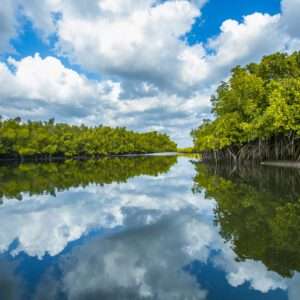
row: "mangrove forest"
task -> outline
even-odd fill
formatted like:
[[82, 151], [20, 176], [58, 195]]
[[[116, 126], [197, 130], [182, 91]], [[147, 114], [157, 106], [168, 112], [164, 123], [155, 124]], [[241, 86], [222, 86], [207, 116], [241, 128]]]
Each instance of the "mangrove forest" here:
[[278, 53], [264, 57], [260, 63], [252, 63], [244, 67], [238, 66], [234, 68], [228, 82], [222, 82], [211, 99], [213, 120], [205, 120], [197, 129], [192, 131], [195, 149], [202, 153], [203, 160], [224, 160], [236, 162], [241, 161], [286, 160], [300, 160], [300, 51], [290, 54]]
[[61, 123], [55, 123], [54, 119], [44, 122], [22, 122], [19, 117], [14, 119], [0, 120], [0, 159], [15, 159], [22, 160], [25, 158], [33, 158], [36, 160], [50, 160], [56, 157], [70, 158], [79, 157], [96, 157], [109, 155], [132, 154], [139, 154], [176, 151], [177, 145], [165, 134], [154, 131], [152, 132], [141, 133], [128, 130], [122, 127], [113, 128], [105, 126], [89, 127], [84, 125], [78, 126]]

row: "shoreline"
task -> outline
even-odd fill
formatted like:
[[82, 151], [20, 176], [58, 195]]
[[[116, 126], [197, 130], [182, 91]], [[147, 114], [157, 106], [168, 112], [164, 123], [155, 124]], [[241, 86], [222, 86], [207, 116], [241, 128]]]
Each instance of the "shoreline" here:
[[96, 157], [88, 156], [76, 156], [70, 157], [58, 156], [54, 156], [50, 158], [46, 156], [47, 157], [23, 157], [21, 160], [18, 156], [18, 158], [9, 157], [11, 158], [0, 158], [0, 163], [25, 163], [29, 162], [30, 163], [57, 162], [61, 162], [69, 160], [74, 161], [101, 160], [99, 159], [110, 158], [127, 158], [142, 157], [165, 156], [176, 156], [180, 154], [177, 152], [159, 152], [157, 153], [139, 153], [117, 154], [110, 154], [95, 156]]
[[260, 165], [264, 166], [279, 167], [292, 168], [299, 168], [300, 170], [300, 161], [264, 161], [260, 163], [262, 164]]

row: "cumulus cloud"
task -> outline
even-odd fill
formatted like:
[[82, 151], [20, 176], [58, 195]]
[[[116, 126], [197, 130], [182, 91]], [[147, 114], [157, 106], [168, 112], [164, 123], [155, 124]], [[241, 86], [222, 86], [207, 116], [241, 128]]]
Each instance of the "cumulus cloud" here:
[[299, 25], [299, 15], [300, 1], [298, 0], [283, 0], [282, 3], [282, 24], [283, 26], [287, 31], [291, 37], [300, 38]]
[[0, 94], [1, 100], [0, 113], [4, 116], [11, 117], [18, 111], [21, 116], [34, 119], [43, 118], [53, 115], [59, 115], [60, 119], [74, 122], [95, 117], [92, 112], [99, 118], [98, 123], [105, 121], [99, 116], [103, 115], [103, 110], [112, 106], [114, 102], [118, 97], [120, 85], [111, 81], [105, 81], [97, 82], [89, 81], [84, 75], [80, 75], [76, 72], [64, 66], [57, 58], [51, 57], [42, 58], [37, 54], [32, 57], [30, 56], [17, 61], [11, 58], [8, 59], [7, 63], [0, 63], [0, 81], [1, 89]]
[[[259, 60], [261, 56], [277, 51], [289, 49], [292, 43], [291, 38], [297, 32], [295, 23], [297, 19], [293, 14], [297, 10], [298, 0], [284, 0], [282, 4], [282, 14], [271, 16], [267, 14], [256, 13], [246, 16], [241, 23], [234, 20], [227, 20], [222, 24], [219, 35], [205, 43], [190, 45], [183, 38], [191, 29], [195, 19], [201, 15], [201, 9], [206, 1], [167, 1], [143, 0], [137, 1], [124, 0], [120, 1], [93, 1], [88, 5], [83, 5], [76, 2], [64, 1], [57, 1], [48, 6], [48, 14], [55, 11], [61, 13], [61, 18], [56, 22], [57, 48], [72, 61], [78, 63], [91, 71], [109, 76], [115, 76], [126, 86], [137, 89], [136, 85], [146, 84], [158, 87], [159, 92], [164, 91], [171, 93], [190, 93], [198, 90], [202, 86], [218, 82], [223, 79], [234, 65]], [[46, 11], [39, 11], [43, 15]], [[129, 92], [125, 87], [125, 92]]]
[[31, 21], [33, 25], [39, 32], [45, 40], [52, 34], [56, 31], [55, 23], [56, 19], [55, 17], [55, 13], [58, 13], [58, 6], [61, 0], [46, 0], [42, 1], [36, 0], [29, 0], [25, 2], [18, 0], [14, 1], [18, 3], [23, 15], [25, 16]]
[[111, 1], [105, 1], [100, 4], [101, 13], [95, 18], [81, 18], [66, 10], [62, 18], [58, 23], [58, 45], [62, 52], [87, 68], [94, 71], [116, 76], [126, 81], [144, 81], [152, 83], [162, 89], [184, 89], [186, 85], [190, 86], [195, 80], [196, 73], [186, 72], [185, 67], [193, 57], [193, 51], [197, 51], [199, 57], [203, 52], [201, 47], [187, 47], [185, 43], [180, 37], [190, 30], [194, 20], [200, 13], [198, 8], [188, 1], [168, 1], [161, 3], [154, 3], [157, 1], [139, 1], [137, 6], [135, 1], [119, 1], [115, 3]]
[[182, 38], [191, 28], [195, 20], [200, 14], [200, 10], [206, 1], [190, 1], [186, 0], [172, 1], [145, 0], [91, 1], [86, 5], [76, 1], [46, 0], [42, 5], [40, 1], [32, 0], [25, 2], [14, 0], [20, 6], [24, 15], [31, 20], [35, 28], [45, 36], [55, 34], [58, 40], [56, 47], [72, 61], [80, 64], [90, 70], [103, 74], [117, 76], [120, 80], [131, 81], [145, 81], [156, 84], [162, 89], [184, 89], [185, 85], [192, 86], [198, 73], [186, 71], [186, 64], [192, 65], [195, 61], [197, 55], [201, 56], [203, 52], [200, 45], [190, 48]]
[[16, 9], [16, 5], [14, 1], [7, 0], [3, 0], [2, 2], [1, 0], [0, 19], [0, 52], [3, 51], [10, 49], [10, 45], [9, 44], [11, 39], [16, 36], [17, 30]]
[[28, 98], [34, 99], [38, 99], [49, 102], [63, 103], [67, 103], [71, 101], [75, 103], [87, 95], [93, 93], [92, 87], [84, 77], [79, 75], [73, 70], [65, 68], [59, 60], [53, 57], [47, 57], [43, 59], [37, 54], [33, 57], [26, 57], [19, 61], [10, 58], [7, 63], [14, 68], [16, 72], [11, 72], [10, 76], [14, 77], [14, 82], [15, 86], [13, 88], [21, 94], [18, 95], [26, 94]]
[[214, 54], [207, 56], [207, 62], [210, 66], [206, 79], [211, 79], [213, 82], [228, 75], [229, 68], [239, 64], [245, 64], [254, 61], [258, 61], [263, 55], [267, 55], [277, 51], [285, 50], [288, 45], [288, 38], [284, 32], [280, 28], [280, 15], [271, 16], [267, 14], [256, 13], [244, 17], [244, 21], [240, 23], [234, 20], [228, 20], [224, 21], [221, 27], [221, 33], [216, 37], [209, 40], [207, 46]]

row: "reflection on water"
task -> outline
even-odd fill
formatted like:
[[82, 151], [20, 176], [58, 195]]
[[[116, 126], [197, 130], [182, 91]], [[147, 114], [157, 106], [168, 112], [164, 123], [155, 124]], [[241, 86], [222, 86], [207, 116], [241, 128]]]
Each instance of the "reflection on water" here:
[[221, 234], [226, 240], [231, 240], [236, 254], [243, 260], [249, 258], [261, 261], [270, 269], [283, 276], [292, 277], [295, 271], [300, 271], [300, 237], [299, 233], [300, 225], [300, 170], [257, 166], [232, 171], [229, 167], [216, 167], [198, 164], [195, 181], [198, 188], [206, 191], [206, 196], [217, 201], [216, 214], [216, 222], [220, 224]]
[[177, 157], [173, 156], [157, 157], [135, 157], [129, 158], [123, 157], [105, 158], [95, 161], [68, 161], [64, 163], [31, 163], [18, 165], [14, 166], [10, 165], [0, 165], [0, 200], [4, 197], [11, 198], [22, 199], [22, 193], [27, 192], [31, 195], [35, 195], [48, 193], [54, 195], [56, 191], [64, 190], [72, 187], [85, 186], [92, 183], [99, 184], [110, 184], [114, 182], [125, 182], [130, 178], [136, 176], [147, 175], [156, 176], [169, 170], [172, 165], [176, 163]]
[[230, 170], [223, 168], [216, 169], [192, 162], [187, 158], [163, 157], [109, 159], [96, 162], [78, 162], [37, 165], [21, 165], [16, 168], [0, 166], [0, 194], [3, 202], [0, 208], [0, 299], [159, 299], [216, 300], [249, 299], [296, 300], [300, 292], [300, 280], [297, 256], [297, 233], [298, 185], [299, 175], [293, 170], [274, 172], [274, 169]]

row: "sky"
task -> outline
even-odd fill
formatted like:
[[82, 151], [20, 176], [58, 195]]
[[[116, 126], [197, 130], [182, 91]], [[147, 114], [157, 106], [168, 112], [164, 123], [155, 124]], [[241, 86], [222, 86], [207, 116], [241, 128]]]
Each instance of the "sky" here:
[[1, 0], [0, 9], [0, 115], [4, 118], [13, 118], [19, 116], [24, 120], [47, 120], [54, 117], [56, 121], [74, 124], [125, 126], [133, 130], [144, 131], [155, 130], [169, 134], [181, 147], [191, 145], [190, 131], [198, 126], [204, 118], [210, 118], [210, 98], [221, 81], [228, 80], [232, 67], [258, 61], [264, 56], [278, 51], [291, 52], [300, 50], [300, 0], [93, 0]]

